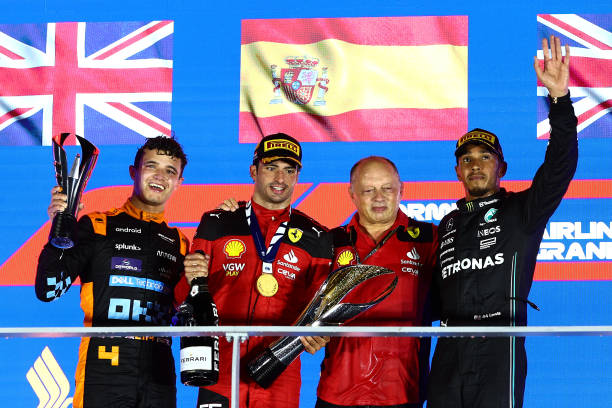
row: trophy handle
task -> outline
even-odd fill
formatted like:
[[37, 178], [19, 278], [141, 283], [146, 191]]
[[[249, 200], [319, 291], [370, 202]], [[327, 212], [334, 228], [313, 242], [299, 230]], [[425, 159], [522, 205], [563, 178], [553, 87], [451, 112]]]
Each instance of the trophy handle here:
[[261, 354], [247, 365], [247, 372], [250, 377], [254, 379], [257, 384], [264, 388], [268, 388], [287, 367], [287, 366], [305, 350], [304, 346], [298, 337], [281, 337], [274, 342]]
[[50, 243], [55, 247], [61, 249], [68, 249], [74, 247], [74, 242], [72, 238], [76, 229], [77, 221], [75, 216], [67, 212], [58, 212], [53, 219], [50, 234]]

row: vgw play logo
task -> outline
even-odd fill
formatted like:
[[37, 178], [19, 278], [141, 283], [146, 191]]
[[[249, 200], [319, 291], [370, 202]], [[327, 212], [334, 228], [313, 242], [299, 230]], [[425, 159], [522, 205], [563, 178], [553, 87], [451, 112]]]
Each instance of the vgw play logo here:
[[26, 378], [39, 399], [39, 403], [37, 408], [65, 408], [72, 405], [73, 397], [67, 398], [70, 391], [70, 383], [48, 347], [45, 347], [41, 354], [36, 360], [31, 368], [27, 371]]

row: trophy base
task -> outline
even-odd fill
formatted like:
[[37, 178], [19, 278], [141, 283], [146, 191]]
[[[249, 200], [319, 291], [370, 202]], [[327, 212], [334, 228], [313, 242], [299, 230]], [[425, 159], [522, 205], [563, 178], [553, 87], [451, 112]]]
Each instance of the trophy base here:
[[58, 237], [50, 239], [50, 243], [55, 247], [61, 249], [68, 249], [73, 247], [74, 246], [74, 242], [70, 239], [66, 237]]
[[75, 217], [71, 214], [62, 212], [56, 214], [53, 220], [49, 238], [49, 242], [55, 247], [61, 249], [68, 249], [73, 247], [74, 245], [73, 237], [77, 222]]

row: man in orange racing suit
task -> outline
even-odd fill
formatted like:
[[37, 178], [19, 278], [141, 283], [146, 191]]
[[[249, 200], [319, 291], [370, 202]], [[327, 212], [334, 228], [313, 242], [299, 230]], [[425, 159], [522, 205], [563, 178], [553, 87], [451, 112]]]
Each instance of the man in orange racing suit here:
[[[187, 239], [177, 228], [169, 228], [164, 218], [165, 204], [183, 180], [182, 173], [187, 160], [180, 145], [174, 139], [159, 137], [148, 140], [139, 150], [129, 171], [134, 183], [132, 195], [122, 207], [105, 212], [94, 212], [79, 219], [75, 247], [63, 251], [47, 243], [39, 256], [35, 287], [37, 297], [46, 303], [62, 296], [79, 277], [81, 281], [81, 306], [85, 315], [84, 326], [130, 326], [169, 325], [173, 311], [174, 290], [183, 270], [183, 258], [189, 246]], [[169, 338], [155, 337], [111, 337], [107, 338], [83, 338], [80, 345], [73, 407], [101, 407], [166, 408], [176, 406], [176, 381], [174, 363]], [[66, 196], [59, 187], [54, 187], [48, 213], [51, 218], [66, 208]]]

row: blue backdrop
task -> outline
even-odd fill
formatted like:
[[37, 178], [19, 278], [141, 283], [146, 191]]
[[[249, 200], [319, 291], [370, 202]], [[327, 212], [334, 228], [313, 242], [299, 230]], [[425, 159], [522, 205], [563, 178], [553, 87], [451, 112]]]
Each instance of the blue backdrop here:
[[[394, 1], [273, 2], [257, 0], [228, 3], [191, 0], [84, 0], [78, 1], [28, 0], [4, 5], [0, 24], [69, 22], [174, 20], [172, 108], [171, 125], [191, 160], [184, 173], [185, 185], [249, 184], [248, 168], [254, 144], [238, 144], [241, 19], [264, 18], [467, 15], [469, 23], [468, 68], [468, 126], [494, 130], [500, 137], [509, 166], [506, 180], [530, 180], [543, 159], [546, 141], [536, 139], [537, 103], [533, 57], [539, 47], [536, 16], [545, 13], [612, 14], [610, 1], [569, 2], [518, 1], [514, 2]], [[592, 134], [580, 140], [580, 159], [575, 179], [581, 182], [577, 195], [564, 201], [550, 223], [556, 223], [544, 243], [563, 246], [566, 250], [574, 243], [584, 250], [589, 242], [601, 249], [599, 255], [569, 256], [556, 264], [561, 271], [575, 261], [598, 274], [570, 274], [572, 279], [535, 281], [530, 298], [542, 308], [541, 312], [530, 311], [529, 320], [531, 325], [610, 325], [610, 261], [612, 254], [610, 193], [612, 138]], [[47, 221], [46, 209], [54, 180], [49, 146], [5, 146], [0, 143], [0, 166], [6, 193], [0, 197], [0, 262], [6, 264], [1, 273], [16, 275], [0, 287], [0, 326], [80, 326], [82, 321], [77, 287], [64, 298], [49, 305], [35, 299], [32, 283], [20, 281], [18, 276], [32, 276], [33, 270], [7, 269], [8, 262]], [[525, 407], [610, 407], [612, 391], [612, 342], [611, 338], [579, 337], [528, 338], [529, 371], [525, 401]], [[395, 160], [404, 181], [456, 181], [452, 141], [423, 142], [351, 142], [305, 143], [301, 184], [347, 183], [350, 166], [361, 157], [375, 153]], [[69, 382], [68, 397], [74, 393], [73, 375], [76, 365], [77, 339], [0, 340], [0, 389], [6, 406], [27, 407], [39, 405], [29, 371], [40, 357], [48, 367], [50, 359], [43, 351], [47, 345]], [[100, 146], [101, 154], [88, 189], [132, 184], [127, 170], [137, 148], [134, 144]], [[302, 399], [304, 407], [313, 406], [320, 356], [304, 358]], [[195, 407], [196, 390], [179, 385], [179, 407]], [[197, 213], [210, 209], [199, 202], [187, 200], [179, 206]], [[459, 196], [450, 196], [445, 200], [406, 200], [402, 204], [450, 203]], [[573, 223], [574, 233], [563, 236], [554, 233], [556, 227]], [[195, 228], [197, 218], [177, 219], [177, 226]], [[574, 232], [578, 224], [584, 233], [599, 228], [602, 233], [583, 238]], [[56, 380], [62, 376], [56, 368], [50, 373]], [[437, 222], [440, 218], [424, 215], [424, 219]], [[612, 60], [608, 50], [605, 58]]]

